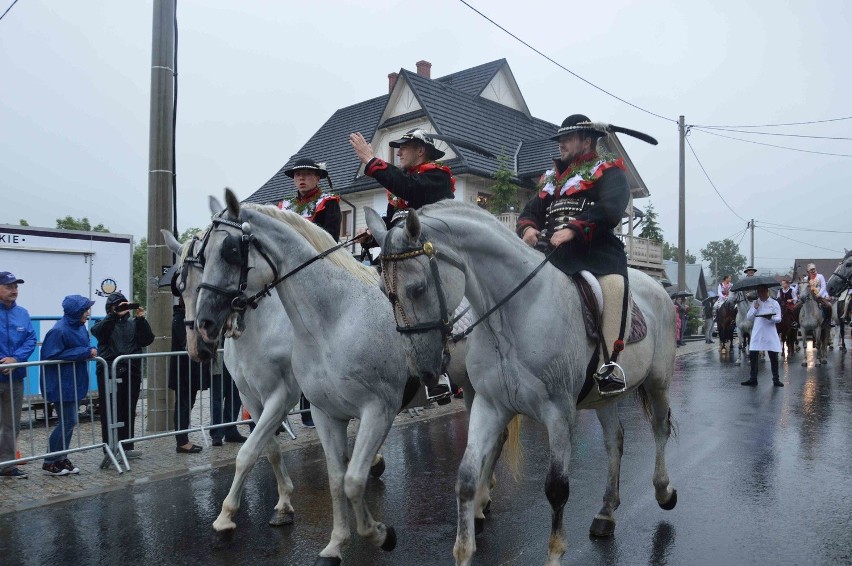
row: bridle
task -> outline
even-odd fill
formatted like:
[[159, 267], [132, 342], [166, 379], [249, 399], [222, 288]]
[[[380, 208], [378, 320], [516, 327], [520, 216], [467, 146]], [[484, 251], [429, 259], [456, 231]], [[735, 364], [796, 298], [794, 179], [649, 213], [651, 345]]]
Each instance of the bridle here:
[[[431, 241], [426, 241], [416, 247], [412, 247], [394, 254], [382, 253], [379, 257], [382, 264], [382, 272], [386, 291], [393, 308], [398, 333], [420, 333], [438, 329], [446, 346], [451, 340], [454, 344], [469, 335], [472, 330], [505, 304], [527, 284], [548, 262], [558, 247], [550, 251], [536, 268], [529, 274], [510, 292], [482, 315], [465, 330], [456, 334], [452, 333], [453, 326], [466, 313], [467, 309], [454, 318], [450, 315], [439, 272], [438, 261], [443, 261], [466, 274], [466, 266], [461, 260], [450, 252], [439, 252]], [[401, 304], [397, 290], [397, 263], [420, 256], [425, 254], [429, 260], [430, 271], [438, 297], [440, 312], [440, 320], [426, 323], [411, 324]], [[388, 249], [392, 228], [386, 234], [382, 250]]]
[[[209, 283], [201, 283], [198, 287], [223, 296], [228, 300], [232, 311], [243, 312], [249, 307], [256, 309], [263, 297], [271, 295], [271, 291], [279, 284], [311, 264], [352, 243], [356, 238], [342, 242], [314, 256], [283, 275], [279, 276], [277, 267], [265, 251], [261, 243], [252, 232], [252, 225], [248, 222], [233, 221], [214, 216], [212, 228], [205, 234], [199, 254], [195, 258], [203, 269], [205, 264], [203, 253], [210, 233], [215, 226], [222, 225], [239, 229], [241, 234], [237, 236], [229, 234], [225, 239], [221, 252], [223, 261], [240, 269], [240, 278], [236, 289], [225, 289]], [[273, 281], [263, 286], [260, 291], [250, 296], [246, 295], [248, 275], [251, 268], [248, 264], [249, 253], [252, 247], [261, 255], [272, 271]]]
[[846, 289], [852, 288], [852, 277], [844, 275], [839, 272], [839, 268], [845, 263], [846, 257], [838, 264], [838, 268], [832, 273], [832, 277], [837, 277], [843, 282], [845, 290]]

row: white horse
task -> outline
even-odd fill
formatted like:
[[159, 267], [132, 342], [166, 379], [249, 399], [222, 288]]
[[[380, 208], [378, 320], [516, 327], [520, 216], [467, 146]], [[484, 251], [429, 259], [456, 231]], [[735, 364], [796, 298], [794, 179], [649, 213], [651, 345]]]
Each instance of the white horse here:
[[[358, 533], [388, 552], [396, 546], [395, 530], [373, 519], [363, 498], [366, 479], [374, 458], [403, 402], [404, 390], [421, 390], [419, 380], [410, 377], [404, 355], [402, 339], [394, 329], [391, 309], [380, 289], [377, 272], [356, 262], [346, 250], [338, 250], [318, 261], [318, 251], [335, 247], [330, 235], [294, 213], [269, 207], [241, 207], [234, 193], [226, 191], [227, 210], [222, 218], [215, 218], [206, 243], [206, 262], [198, 295], [196, 327], [204, 340], [213, 344], [235, 309], [246, 308], [240, 301], [251, 290], [261, 291], [277, 279], [274, 289], [294, 327], [291, 360], [295, 377], [312, 406], [312, 415], [325, 452], [333, 507], [334, 525], [329, 544], [321, 551], [316, 564], [329, 565], [341, 563], [341, 548], [351, 536], [345, 509], [347, 498], [354, 512]], [[352, 417], [361, 420], [351, 457], [347, 463], [347, 424]], [[247, 356], [262, 358], [265, 354], [261, 341], [246, 342]], [[282, 280], [278, 275], [293, 273]]]
[[[248, 474], [256, 463], [264, 448], [277, 480], [279, 498], [269, 523], [274, 526], [291, 524], [295, 517], [290, 498], [293, 488], [275, 434], [288, 412], [299, 400], [300, 390], [292, 372], [291, 359], [291, 348], [293, 329], [279, 301], [265, 301], [260, 308], [245, 312], [242, 340], [226, 338], [224, 346], [224, 362], [239, 390], [242, 403], [255, 420], [256, 426], [236, 456], [235, 473], [229, 493], [223, 502], [221, 512], [213, 524], [214, 530], [227, 537], [236, 527], [233, 518], [239, 509], [241, 496]], [[195, 238], [181, 245], [170, 232], [162, 230], [166, 244], [179, 259], [176, 287], [184, 299], [187, 325], [187, 347], [191, 358], [207, 360], [216, 355], [216, 345], [198, 344], [193, 324], [196, 317], [195, 300], [202, 273], [202, 240]], [[256, 353], [254, 344], [260, 344], [264, 353], [261, 358]]]
[[[569, 465], [576, 421], [577, 402], [596, 357], [597, 343], [587, 338], [581, 314], [581, 301], [576, 285], [548, 263], [539, 273], [473, 331], [469, 339], [467, 369], [477, 393], [470, 417], [468, 443], [458, 476], [458, 528], [454, 554], [457, 564], [468, 565], [476, 548], [474, 536], [476, 496], [488, 478], [483, 465], [499, 441], [500, 434], [514, 415], [523, 414], [543, 423], [548, 429], [551, 461], [544, 489], [552, 508], [552, 526], [547, 564], [557, 565], [566, 549], [562, 516], [568, 496]], [[405, 346], [412, 372], [428, 378], [439, 372], [446, 333], [442, 323], [466, 295], [476, 313], [484, 313], [505, 297], [541, 263], [544, 256], [526, 245], [483, 209], [451, 200], [423, 207], [419, 213], [410, 212], [404, 225], [387, 230], [376, 212], [368, 209], [368, 224], [378, 242], [383, 242], [384, 274], [388, 293], [399, 302], [404, 326], [433, 329], [407, 335]], [[653, 482], [657, 504], [671, 510], [678, 500], [665, 468], [665, 446], [673, 429], [667, 393], [675, 361], [675, 321], [670, 299], [660, 284], [641, 272], [629, 270], [631, 295], [646, 317], [648, 332], [644, 340], [628, 346], [618, 361], [627, 369], [628, 391], [637, 391], [651, 420], [656, 442], [656, 462]], [[603, 429], [609, 463], [603, 506], [589, 529], [594, 536], [610, 536], [614, 531], [614, 512], [619, 504], [619, 477], [624, 435], [615, 404], [627, 394], [601, 398], [594, 387], [578, 408], [595, 408]]]
[[[816, 365], [827, 364], [827, 348], [829, 340], [829, 326], [825, 324], [822, 308], [814, 296], [807, 283], [799, 285], [800, 290], [799, 299], [801, 306], [799, 313], [799, 329], [801, 333], [804, 353], [807, 353], [807, 337], [809, 333], [813, 335], [813, 343], [815, 354]], [[806, 356], [801, 366], [807, 366], [807, 360]]]
[[736, 324], [739, 341], [739, 348], [741, 352], [748, 353], [751, 335], [753, 329], [754, 321], [747, 318], [747, 314], [749, 310], [751, 302], [747, 298], [745, 292], [737, 292], [732, 294], [732, 298], [727, 299], [735, 304], [737, 312], [736, 319]]

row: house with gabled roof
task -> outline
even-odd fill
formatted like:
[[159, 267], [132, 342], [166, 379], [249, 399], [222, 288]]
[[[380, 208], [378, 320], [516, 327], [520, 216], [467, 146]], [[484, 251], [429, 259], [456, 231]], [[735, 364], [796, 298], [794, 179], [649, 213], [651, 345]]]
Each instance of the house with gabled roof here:
[[[549, 139], [559, 129], [556, 124], [534, 117], [527, 105], [507, 61], [501, 59], [438, 78], [431, 78], [431, 64], [425, 60], [416, 63], [417, 72], [401, 69], [388, 75], [388, 93], [338, 110], [319, 129], [267, 182], [248, 198], [248, 202], [277, 203], [296, 194], [294, 183], [284, 173], [297, 159], [308, 157], [325, 163], [333, 184], [333, 191], [341, 196], [341, 207], [344, 217], [341, 238], [351, 236], [357, 228], [365, 225], [364, 210], [367, 206], [383, 212], [387, 204], [385, 190], [371, 177], [364, 175], [363, 167], [348, 142], [349, 133], [360, 131], [371, 144], [376, 155], [390, 163], [396, 163], [395, 150], [387, 144], [413, 128], [472, 142], [507, 160], [518, 186], [518, 202], [525, 203], [533, 194], [538, 180], [558, 154], [558, 143]], [[499, 167], [498, 160], [446, 142], [437, 142], [437, 146], [446, 153], [441, 162], [450, 167], [456, 179], [456, 199], [486, 207], [494, 183], [493, 176]], [[630, 263], [662, 276], [662, 251], [632, 238], [634, 214], [633, 199], [650, 196], [647, 187], [615, 134], [611, 134], [602, 140], [608, 152], [624, 159], [631, 195], [623, 231], [629, 256], [644, 255]], [[518, 211], [508, 211], [500, 218], [513, 228]]]

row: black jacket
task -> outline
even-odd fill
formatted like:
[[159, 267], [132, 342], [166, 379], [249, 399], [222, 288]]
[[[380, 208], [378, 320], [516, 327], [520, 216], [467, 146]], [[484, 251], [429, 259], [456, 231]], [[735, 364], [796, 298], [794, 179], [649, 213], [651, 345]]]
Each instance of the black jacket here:
[[378, 158], [373, 158], [365, 165], [365, 173], [371, 176], [396, 197], [402, 201], [397, 200], [388, 204], [386, 222], [389, 223], [396, 210], [409, 208], [418, 209], [423, 206], [437, 202], [441, 200], [454, 198], [454, 181], [449, 168], [430, 162], [425, 163], [418, 167], [410, 170], [403, 170]]
[[[210, 385], [211, 362], [200, 363], [190, 360], [188, 356], [183, 355], [170, 358], [168, 387], [176, 392], [179, 388], [182, 394], [193, 391], [209, 389]], [[184, 324], [185, 314], [185, 309], [179, 306], [173, 306], [173, 312], [171, 350], [175, 352], [185, 351], [187, 346], [186, 329]]]
[[142, 349], [154, 342], [154, 335], [150, 325], [144, 317], [132, 317], [128, 315], [120, 317], [110, 313], [106, 318], [99, 321], [94, 325], [91, 331], [93, 336], [98, 340], [98, 351], [100, 356], [110, 363], [120, 355], [142, 353]]
[[[611, 231], [620, 224], [629, 202], [629, 189], [626, 176], [620, 168], [614, 167], [605, 170], [599, 178], [588, 188], [571, 196], [582, 196], [594, 202], [588, 209], [578, 215], [576, 220], [570, 223], [568, 228], [575, 232], [575, 238], [562, 246], [551, 256], [551, 263], [569, 276], [585, 269], [596, 275], [617, 274], [627, 276], [627, 260], [623, 242]], [[541, 231], [545, 226], [547, 208], [554, 200], [554, 196], [547, 194], [542, 198], [541, 193], [530, 199], [519, 217], [517, 231], [520, 237], [528, 225]]]

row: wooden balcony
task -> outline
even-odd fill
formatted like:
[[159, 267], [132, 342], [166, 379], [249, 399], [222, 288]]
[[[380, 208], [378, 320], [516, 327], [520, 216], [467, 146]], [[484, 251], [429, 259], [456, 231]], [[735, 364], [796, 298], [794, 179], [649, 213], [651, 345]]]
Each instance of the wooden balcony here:
[[662, 244], [648, 239], [634, 236], [624, 235], [616, 235], [621, 239], [625, 246], [625, 250], [627, 254], [629, 266], [638, 269], [659, 274], [663, 272], [663, 250]]
[[519, 213], [515, 212], [507, 212], [500, 214], [496, 215], [497, 219], [503, 224], [507, 226], [511, 231], [515, 231], [516, 226], [519, 215]]

